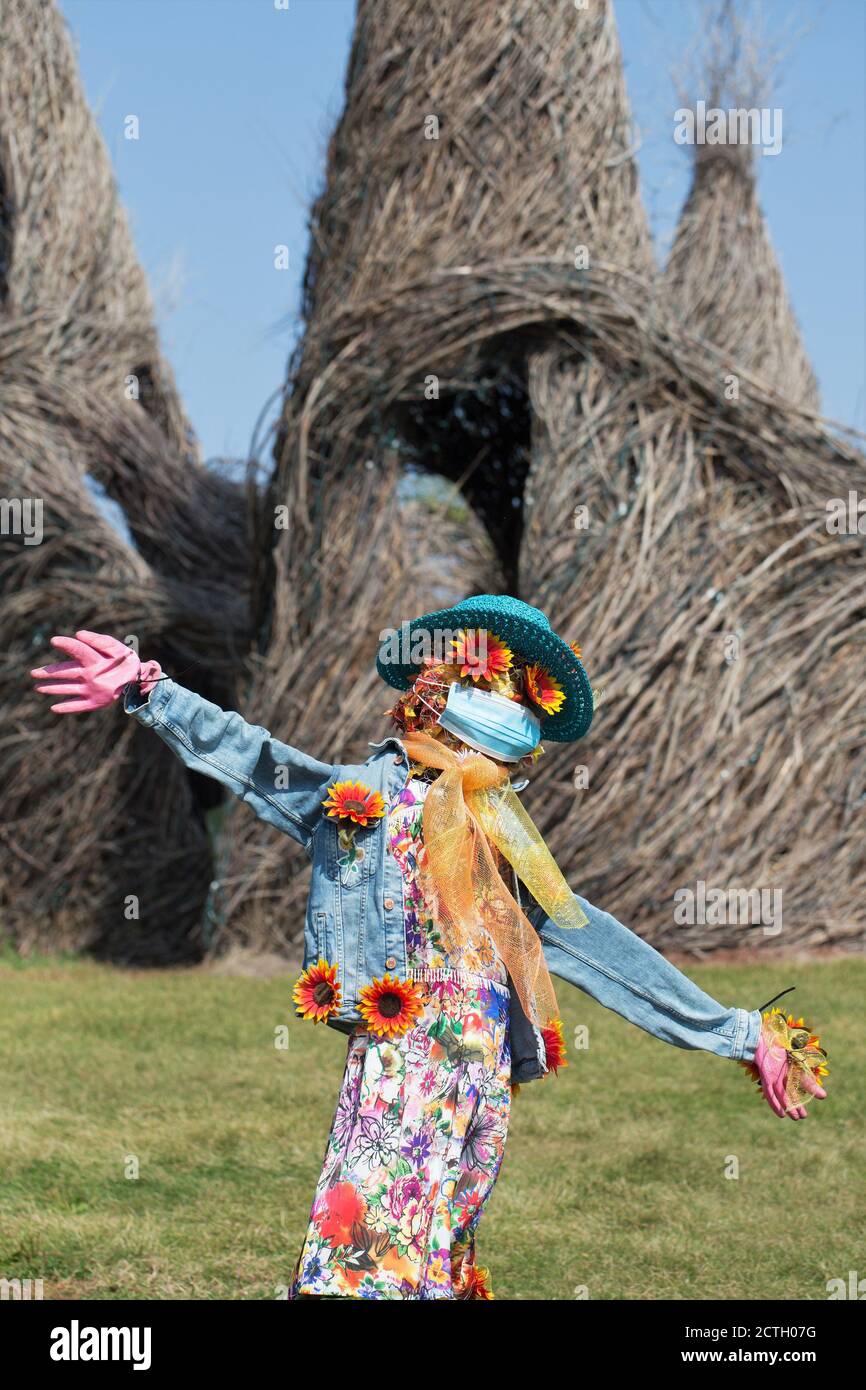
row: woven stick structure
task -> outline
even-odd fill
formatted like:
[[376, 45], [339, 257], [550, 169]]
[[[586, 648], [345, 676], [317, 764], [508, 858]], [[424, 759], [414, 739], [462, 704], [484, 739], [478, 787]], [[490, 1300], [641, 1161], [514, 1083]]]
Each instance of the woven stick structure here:
[[[50, 659], [49, 636], [85, 627], [137, 638], [142, 649], [176, 670], [205, 662], [213, 690], [228, 699], [250, 640], [244, 493], [201, 465], [168, 368], [159, 352], [147, 288], [117, 196], [106, 152], [83, 96], [68, 32], [55, 7], [37, 0], [2, 0], [0, 27], [0, 485], [11, 510], [1, 539], [0, 697], [5, 730], [0, 771], [5, 796], [0, 889], [4, 930], [23, 944], [86, 945], [131, 959], [188, 957], [200, 950], [200, 919], [211, 868], [203, 814], [186, 773], [153, 739], [119, 714], [87, 719], [56, 718], [29, 688], [28, 668]], [[95, 484], [122, 507], [134, 546], [120, 537], [94, 499]], [[42, 544], [28, 542], [20, 519], [41, 509]]]
[[[591, 569], [594, 546], [605, 547], [607, 527], [620, 516], [634, 476], [630, 452], [623, 439], [623, 423], [633, 410], [632, 383], [623, 377], [619, 362], [594, 341], [591, 323], [569, 343], [561, 334], [527, 351], [525, 369], [531, 421], [530, 444], [531, 469], [525, 488], [518, 574], [522, 595], [557, 617], [560, 597], [575, 585], [576, 529], [581, 527], [580, 563]], [[569, 219], [577, 274], [568, 274], [575, 287], [592, 279], [622, 293], [626, 303], [638, 295], [644, 312], [652, 318], [656, 271], [652, 245], [639, 190], [635, 156], [637, 141], [623, 75], [620, 49], [612, 5], [606, 0], [567, 17], [572, 36], [570, 65], [553, 64], [547, 78], [559, 111], [555, 127], [557, 163], [572, 168], [568, 185], [551, 179], [547, 197], [558, 200], [558, 217]]]
[[[770, 104], [771, 80], [776, 63], [767, 43], [762, 41], [753, 8], [728, 2], [713, 8], [681, 85], [682, 109], [692, 109], [698, 129], [696, 98], [702, 100], [704, 125], [707, 112], [724, 111], [725, 120], [718, 123], [726, 141], [710, 144], [706, 139], [689, 147], [693, 158], [692, 186], [679, 221], [664, 276], [664, 301], [686, 328], [727, 351], [731, 367], [745, 368], [805, 409], [819, 410], [818, 388], [757, 196], [757, 167], [781, 154], [783, 148], [782, 109]], [[777, 147], [758, 143], [762, 110], [766, 136], [775, 133], [779, 147], [775, 154], [758, 152]]]
[[[584, 212], [577, 222], [593, 217], [593, 192], [584, 182], [586, 151], [573, 157], [560, 133], [568, 103], [562, 81], [551, 81], [552, 65], [564, 75], [581, 59], [581, 21], [572, 8], [517, 0], [507, 4], [419, 6], [409, 0], [381, 5], [360, 0], [348, 74], [346, 107], [330, 144], [326, 189], [313, 210], [311, 249], [305, 284], [306, 335], [290, 373], [273, 485], [261, 519], [260, 548], [273, 547], [261, 590], [266, 644], [251, 701], [256, 719], [313, 751], [361, 755], [382, 699], [370, 657], [380, 630], [435, 604], [414, 584], [415, 559], [394, 490], [405, 466], [417, 466], [458, 482], [488, 529], [499, 557], [481, 588], [515, 587], [528, 437], [522, 356], [511, 361], [508, 318], [499, 320], [493, 299], [483, 309], [497, 341], [470, 318], [459, 326], [464, 340], [457, 353], [442, 353], [420, 316], [441, 285], [462, 278], [473, 288], [480, 252], [490, 264], [572, 263], [575, 218], [550, 191], [564, 179]], [[248, 900], [274, 903], [285, 876], [285, 848], [274, 845], [251, 883], [243, 876], [254, 834], [235, 816], [227, 876], [242, 896], [229, 898], [228, 914]], [[621, 73], [605, 39], [597, 79], [621, 87]], [[369, 331], [383, 315], [397, 321], [408, 314], [405, 325], [376, 346]], [[610, 186], [622, 202], [633, 201], [633, 169]], [[402, 357], [396, 375], [376, 362], [379, 352]], [[284, 506], [289, 521], [273, 545], [273, 517]], [[316, 703], [310, 701], [300, 680], [312, 681]], [[448, 530], [439, 530], [434, 548], [448, 543]], [[645, 228], [629, 233], [645, 248]], [[587, 89], [577, 99], [583, 106], [595, 100]], [[594, 152], [593, 171], [600, 167], [604, 152]], [[417, 352], [408, 336], [420, 332]]]
[[[862, 598], [856, 557], [822, 526], [824, 504], [863, 473], [859, 452], [744, 370], [736, 409], [723, 398], [730, 354], [680, 326], [660, 301], [632, 157], [630, 121], [610, 8], [574, 9], [543, 3], [359, 6], [344, 113], [330, 146], [328, 184], [314, 211], [305, 339], [292, 368], [270, 507], [285, 505], [292, 524], [272, 549], [270, 582], [263, 586], [268, 623], [254, 700], [255, 717], [315, 754], [361, 757], [378, 694], [370, 666], [376, 630], [429, 608], [405, 587], [405, 530], [393, 502], [402, 460], [460, 478], [489, 528], [509, 589], [519, 548], [519, 592], [580, 640], [607, 700], [585, 755], [592, 760], [591, 793], [574, 790], [574, 749], [548, 751], [529, 801], [576, 883], [620, 908], [626, 920], [680, 947], [743, 943], [743, 929], [672, 930], [673, 890], [680, 874], [775, 885], [779, 842], [755, 836], [737, 800], [746, 781], [764, 824], [779, 783], [772, 758], [761, 782], [752, 772], [755, 747], [782, 749], [795, 737], [789, 690], [803, 635], [786, 638], [785, 605], [813, 588], [839, 625], [830, 642], [845, 648], [852, 609], [837, 607], [828, 571], [845, 572], [857, 616]], [[276, 842], [260, 851], [251, 880], [243, 869], [260, 837], [235, 816], [227, 861], [226, 919], [250, 918], [253, 937], [277, 911], [280, 933], [297, 936], [303, 880], [285, 891], [286, 855]], [[855, 929], [848, 914], [860, 886], [842, 828], [854, 802], [847, 780], [834, 789], [842, 806], [834, 829], [849, 885], [841, 926], [799, 868], [790, 885], [798, 939], [835, 939]], [[763, 666], [727, 663], [729, 650], [766, 653]], [[841, 775], [826, 749], [812, 764], [832, 781]], [[575, 508], [587, 504], [595, 529], [575, 530]], [[578, 245], [590, 249], [588, 269], [574, 264]], [[658, 856], [648, 874], [644, 839]], [[829, 835], [834, 815], [821, 803]]]
[[[271, 486], [256, 498], [249, 571], [257, 635], [238, 703], [245, 716], [306, 751], [337, 763], [364, 757], [367, 739], [385, 736], [388, 696], [373, 669], [381, 630], [473, 591], [506, 589], [545, 607], [558, 630], [579, 641], [604, 700], [586, 744], [547, 749], [527, 802], [573, 885], [658, 943], [684, 949], [862, 940], [865, 863], [853, 824], [866, 789], [866, 733], [859, 698], [866, 616], [866, 568], [855, 539], [827, 530], [826, 503], [866, 484], [859, 445], [778, 390], [757, 340], [744, 363], [734, 357], [735, 330], [715, 343], [657, 277], [637, 186], [630, 121], [611, 9], [603, 0], [582, 10], [555, 0], [446, 0], [438, 6], [359, 0], [344, 112], [330, 144], [326, 188], [313, 210], [303, 341], [290, 365]], [[93, 598], [86, 625], [145, 631], [145, 617], [188, 656], [207, 650], [209, 615], [234, 635], [190, 514], [176, 524], [189, 563], [179, 577], [143, 539], [135, 551], [120, 545], [91, 505], [87, 527], [55, 504], [57, 541], [3, 570], [7, 594], [24, 589], [23, 575], [56, 576], [46, 632], [68, 624], [68, 596], [81, 572]], [[215, 950], [239, 941], [291, 952], [303, 932], [304, 856], [232, 805], [213, 868], [206, 943]], [[116, 426], [109, 370], [97, 410], [69, 435], [70, 396], [57, 424], [43, 496], [73, 495], [84, 512], [83, 469], [121, 493], [118, 470], [92, 463]], [[674, 919], [674, 890], [703, 884], [723, 890], [782, 890], [784, 923], [703, 922], [685, 931]], [[175, 460], [180, 448], [170, 412], [146, 421], [140, 402], [119, 412], [134, 421], [122, 476], [125, 505], [161, 442]], [[27, 391], [16, 413], [0, 415], [0, 462], [8, 469], [27, 432]], [[10, 626], [8, 679], [20, 679], [35, 609], [25, 607]], [[29, 709], [10, 748], [18, 767], [43, 733]], [[436, 473], [461, 490], [452, 500], [424, 498], [417, 473]], [[220, 680], [230, 681], [241, 638], [213, 642]], [[188, 894], [165, 882], [182, 924], [201, 897], [203, 873]], [[171, 800], [182, 825], [201, 826], [201, 801]], [[132, 753], [116, 786], [122, 796], [144, 773]], [[54, 767], [73, 769], [77, 747], [53, 748]], [[17, 372], [0, 324], [0, 372]], [[78, 537], [98, 530], [100, 566]], [[214, 587], [206, 614], [192, 577]], [[52, 848], [65, 828], [59, 808], [49, 832]], [[231, 525], [213, 498], [209, 525]], [[178, 495], [153, 465], [161, 497]], [[736, 400], [725, 394], [732, 369], [739, 380]], [[193, 870], [210, 866], [202, 843]], [[123, 338], [111, 350], [125, 364]]]
[[[866, 773], [862, 759], [863, 722], [851, 697], [862, 661], [863, 561], [847, 539], [827, 535], [826, 503], [863, 483], [863, 458], [824, 433], [815, 471], [808, 469], [809, 415], [789, 413], [784, 434], [760, 461], [762, 426], [754, 403], [769, 421], [770, 385], [809, 408], [816, 405], [815, 385], [757, 202], [750, 153], [735, 147], [702, 155], [665, 281], [651, 310], [663, 335], [675, 317], [686, 327], [687, 375], [702, 378], [702, 403], [684, 385], [660, 379], [651, 342], [634, 377], [590, 335], [585, 336], [583, 370], [566, 351], [535, 358], [533, 388], [534, 456], [529, 485], [535, 495], [546, 482], [550, 565], [543, 572], [543, 524], [524, 536], [528, 588], [568, 633], [579, 639], [606, 698], [586, 750], [555, 750], [544, 761], [532, 790], [532, 804], [577, 885], [607, 901], [655, 942], [679, 949], [862, 940], [863, 858], [849, 836]], [[703, 884], [726, 895], [725, 907], [685, 929], [674, 913], [678, 887], [699, 901]], [[711, 102], [738, 85], [717, 81], [725, 62], [730, 76], [737, 48], [719, 51], [719, 27], [712, 31]], [[727, 397], [732, 374], [750, 373], [743, 397]], [[730, 42], [731, 7], [722, 6], [723, 30]], [[822, 860], [834, 862], [832, 889], [821, 871]]]

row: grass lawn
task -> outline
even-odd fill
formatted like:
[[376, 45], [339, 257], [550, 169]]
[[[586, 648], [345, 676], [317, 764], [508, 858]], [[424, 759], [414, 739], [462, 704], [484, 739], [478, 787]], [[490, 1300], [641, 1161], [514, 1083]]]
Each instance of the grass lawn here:
[[[291, 979], [231, 977], [204, 970], [135, 973], [85, 961], [5, 959], [0, 965], [0, 1278], [43, 1278], [46, 1298], [269, 1299], [279, 1295], [302, 1239], [340, 1079], [345, 1041], [332, 1031], [293, 1019]], [[828, 1278], [866, 1277], [866, 1162], [863, 1138], [866, 959], [848, 958], [809, 964], [694, 967], [687, 972], [719, 1000], [751, 1008], [791, 983], [797, 1008], [818, 1028], [830, 1052], [831, 1094], [802, 1124], [776, 1120], [737, 1065], [712, 1056], [669, 1048], [561, 984], [567, 1038], [576, 1024], [588, 1024], [590, 1044], [560, 1076], [526, 1086], [515, 1099], [509, 1145], [499, 1183], [481, 1226], [478, 1249], [499, 1298], [569, 1300], [585, 1287], [591, 1299], [823, 1299]], [[289, 1025], [286, 1051], [273, 1045], [279, 1025]], [[735, 1159], [740, 1176], [726, 1177]]]

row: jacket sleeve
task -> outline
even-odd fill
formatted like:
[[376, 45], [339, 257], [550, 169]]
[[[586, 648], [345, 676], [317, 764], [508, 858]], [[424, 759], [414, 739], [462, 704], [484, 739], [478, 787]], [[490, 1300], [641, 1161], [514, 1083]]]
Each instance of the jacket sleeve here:
[[641, 938], [610, 915], [575, 894], [589, 921], [585, 928], [561, 929], [537, 906], [530, 914], [542, 940], [545, 959], [551, 972], [579, 988], [642, 1029], [677, 1047], [704, 1050], [735, 1059], [753, 1060], [761, 1023], [760, 1012], [721, 1006]]
[[169, 679], [162, 679], [145, 698], [135, 685], [127, 688], [123, 708], [156, 733], [190, 769], [215, 779], [251, 807], [256, 815], [303, 845], [310, 852], [313, 834], [323, 815], [322, 801], [338, 770], [332, 765], [320, 762], [272, 737], [265, 728], [247, 723], [238, 713], [228, 712]]

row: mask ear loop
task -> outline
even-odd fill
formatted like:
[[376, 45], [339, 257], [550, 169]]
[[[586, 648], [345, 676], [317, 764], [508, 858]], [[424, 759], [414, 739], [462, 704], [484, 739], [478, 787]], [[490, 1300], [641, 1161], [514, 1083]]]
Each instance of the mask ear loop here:
[[[441, 711], [437, 710], [425, 699], [416, 688], [416, 693], [419, 699], [431, 713], [435, 715], [438, 721]], [[449, 689], [447, 682], [435, 682], [425, 681], [420, 683], [430, 688]]]
[[423, 705], [432, 713], [437, 717], [437, 722], [441, 712], [435, 708], [418, 693], [418, 698]]

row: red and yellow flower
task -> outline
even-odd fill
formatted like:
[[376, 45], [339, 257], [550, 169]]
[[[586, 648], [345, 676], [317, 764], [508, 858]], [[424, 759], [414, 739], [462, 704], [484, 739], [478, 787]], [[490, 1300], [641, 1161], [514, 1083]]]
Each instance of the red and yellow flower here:
[[386, 974], [380, 979], [375, 979], [360, 991], [358, 1008], [369, 1030], [377, 1036], [389, 1039], [405, 1034], [421, 1014], [423, 1006], [423, 992], [419, 983], [409, 980], [400, 981], [399, 977]]
[[505, 643], [491, 632], [480, 629], [467, 629], [459, 633], [457, 638], [452, 640], [453, 652], [452, 661], [458, 666], [461, 677], [471, 676], [473, 681], [488, 680], [509, 670], [512, 664], [513, 654]]
[[367, 1207], [366, 1200], [351, 1181], [337, 1182], [325, 1192], [313, 1208], [313, 1219], [319, 1235], [329, 1243], [337, 1246], [351, 1244], [354, 1226], [363, 1222]]
[[560, 710], [565, 700], [564, 691], [558, 682], [544, 668], [534, 665], [525, 667], [526, 690], [532, 702], [547, 714], [554, 714]]
[[309, 967], [300, 976], [294, 987], [293, 996], [298, 1014], [305, 1019], [312, 1019], [314, 1023], [325, 1021], [339, 1009], [342, 996], [341, 988], [337, 981], [337, 964], [329, 964], [325, 959], [319, 959], [315, 965]]
[[328, 789], [328, 794], [322, 803], [330, 818], [341, 818], [363, 827], [371, 820], [381, 818], [385, 813], [385, 804], [380, 793], [359, 782], [344, 781], [333, 783]]
[[582, 659], [582, 651], [580, 645], [575, 641], [568, 644], [573, 653], [578, 659]]
[[557, 1072], [568, 1065], [565, 1046], [563, 1024], [560, 1018], [550, 1020], [549, 1024], [541, 1029], [545, 1050], [547, 1067], [549, 1071]]
[[464, 1249], [461, 1244], [455, 1244], [451, 1253], [451, 1272], [453, 1291], [455, 1300], [468, 1300], [472, 1299], [495, 1300], [490, 1284], [490, 1273], [488, 1268], [479, 1266], [474, 1263], [474, 1254]]
[[478, 1266], [473, 1268], [468, 1282], [470, 1290], [469, 1298], [483, 1300], [496, 1300], [490, 1285], [490, 1268]]

